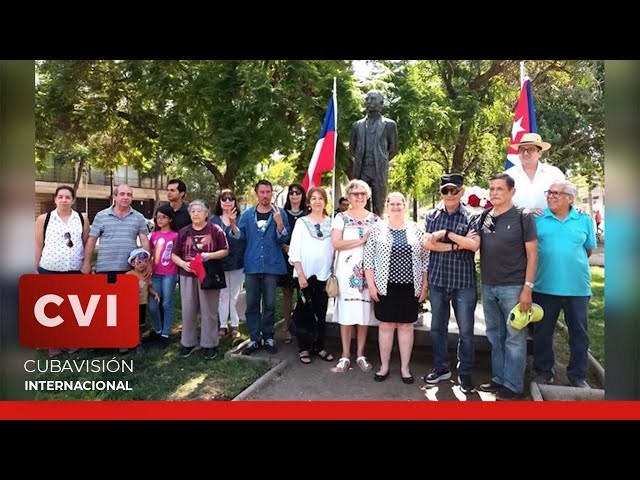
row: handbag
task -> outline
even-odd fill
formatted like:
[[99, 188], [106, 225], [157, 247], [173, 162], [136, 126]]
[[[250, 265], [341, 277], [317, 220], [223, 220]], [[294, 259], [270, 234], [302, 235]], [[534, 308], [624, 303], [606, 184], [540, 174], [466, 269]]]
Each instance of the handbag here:
[[313, 344], [317, 337], [317, 321], [313, 306], [310, 298], [306, 298], [301, 290], [297, 287], [297, 300], [296, 305], [292, 313], [289, 329], [298, 339], [302, 343]]
[[339, 293], [338, 281], [335, 273], [337, 262], [338, 252], [335, 255], [331, 273], [330, 276], [326, 282], [325, 290], [329, 298], [333, 298], [337, 297]]
[[211, 260], [202, 262], [207, 274], [201, 283], [200, 288], [203, 289], [223, 289], [227, 287], [224, 269], [220, 260]]
[[[200, 289], [223, 289], [227, 287], [224, 269], [221, 260], [212, 260], [204, 261], [202, 263], [205, 270], [206, 274], [200, 285]], [[196, 241], [191, 232], [190, 234], [195, 250], [202, 255], [202, 250], [198, 248]]]

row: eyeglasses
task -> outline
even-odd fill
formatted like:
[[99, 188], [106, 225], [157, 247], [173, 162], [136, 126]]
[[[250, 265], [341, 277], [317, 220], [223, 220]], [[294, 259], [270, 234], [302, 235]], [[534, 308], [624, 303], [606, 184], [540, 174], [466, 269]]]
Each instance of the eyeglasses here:
[[534, 147], [536, 146], [532, 147], [521, 147], [518, 149], [518, 153], [527, 153], [529, 154], [538, 152], [538, 147]]
[[324, 236], [323, 232], [321, 230], [321, 225], [319, 224], [315, 224], [316, 232], [318, 237], [321, 238]]
[[568, 193], [564, 192], [548, 190], [544, 192], [545, 196], [554, 198], [558, 198], [560, 194], [561, 195], [569, 195]]
[[366, 197], [367, 193], [365, 192], [350, 192], [350, 196], [351, 195], [355, 197]]
[[66, 244], [69, 248], [73, 247], [74, 244], [72, 240], [71, 241], [71, 236], [70, 232], [66, 232], [64, 235], [64, 239], [66, 240]]
[[440, 190], [440, 191], [442, 195], [445, 195], [450, 194], [455, 196], [456, 195], [460, 192], [460, 190], [454, 187], [445, 187]]
[[222, 198], [221, 196], [221, 201], [234, 201], [235, 199], [234, 197], [228, 196], [223, 196]]
[[300, 195], [303, 193], [297, 190], [290, 190], [289, 193], [289, 195]]

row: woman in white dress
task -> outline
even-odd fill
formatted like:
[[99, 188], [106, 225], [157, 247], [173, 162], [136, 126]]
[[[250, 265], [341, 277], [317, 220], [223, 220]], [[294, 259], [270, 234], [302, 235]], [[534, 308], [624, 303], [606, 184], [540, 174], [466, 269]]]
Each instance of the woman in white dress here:
[[340, 325], [342, 354], [337, 366], [337, 372], [349, 371], [351, 342], [353, 326], [357, 324], [357, 350], [356, 363], [364, 372], [373, 369], [364, 354], [368, 326], [377, 324], [364, 273], [363, 264], [364, 247], [371, 228], [380, 219], [376, 214], [365, 209], [366, 203], [371, 194], [371, 188], [362, 180], [351, 180], [346, 190], [351, 207], [348, 211], [338, 214], [334, 219], [332, 225], [332, 236], [334, 249], [337, 253], [336, 271], [339, 287], [339, 293], [335, 304], [334, 318]]

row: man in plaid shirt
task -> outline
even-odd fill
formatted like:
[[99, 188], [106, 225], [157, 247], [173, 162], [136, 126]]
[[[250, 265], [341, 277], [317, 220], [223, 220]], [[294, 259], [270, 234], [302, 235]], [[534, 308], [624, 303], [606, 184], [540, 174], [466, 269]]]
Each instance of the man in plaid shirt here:
[[457, 352], [458, 361], [457, 366], [458, 380], [463, 394], [475, 391], [471, 376], [474, 360], [474, 314], [477, 301], [476, 278], [474, 255], [480, 245], [478, 230], [479, 215], [460, 203], [464, 192], [464, 178], [460, 173], [442, 175], [440, 192], [442, 197], [442, 203], [426, 215], [425, 227], [427, 234], [424, 241], [424, 248], [431, 251], [428, 276], [432, 312], [431, 333], [433, 348], [433, 370], [422, 378], [426, 383], [433, 384], [451, 378], [448, 351], [448, 326], [450, 314], [450, 306], [452, 304], [459, 330], [459, 338]]

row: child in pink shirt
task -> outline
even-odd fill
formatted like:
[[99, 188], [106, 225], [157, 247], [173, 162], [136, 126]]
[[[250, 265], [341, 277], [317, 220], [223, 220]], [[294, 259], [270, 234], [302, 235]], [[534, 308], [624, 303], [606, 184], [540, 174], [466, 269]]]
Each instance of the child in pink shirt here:
[[156, 210], [155, 220], [155, 229], [150, 238], [152, 253], [152, 286], [159, 293], [161, 300], [150, 299], [149, 304], [152, 323], [152, 330], [147, 338], [148, 342], [157, 342], [164, 346], [169, 345], [169, 336], [173, 322], [173, 316], [174, 310], [173, 299], [177, 278], [177, 265], [172, 261], [171, 256], [178, 234], [173, 224], [174, 210], [168, 205], [162, 205]]

